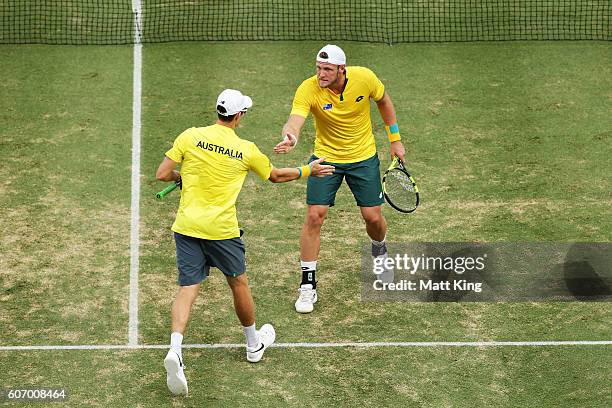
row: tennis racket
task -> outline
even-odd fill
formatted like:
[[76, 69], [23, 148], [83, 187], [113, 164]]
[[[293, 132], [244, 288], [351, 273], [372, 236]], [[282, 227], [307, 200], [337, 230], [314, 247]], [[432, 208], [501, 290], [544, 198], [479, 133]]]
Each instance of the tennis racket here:
[[408, 172], [401, 161], [398, 157], [394, 157], [393, 161], [384, 174], [382, 182], [384, 196], [387, 202], [395, 209], [403, 213], [410, 213], [416, 210], [419, 204], [419, 195], [418, 188], [414, 179]]
[[179, 180], [169, 185], [161, 191], [156, 194], [156, 198], [158, 199], [162, 199], [168, 194], [174, 190], [178, 187], [181, 187], [181, 181], [179, 178]]

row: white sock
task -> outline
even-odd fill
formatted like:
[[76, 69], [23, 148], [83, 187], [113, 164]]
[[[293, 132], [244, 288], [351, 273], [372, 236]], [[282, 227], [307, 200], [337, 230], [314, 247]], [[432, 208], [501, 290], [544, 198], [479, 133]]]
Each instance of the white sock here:
[[181, 347], [183, 339], [183, 335], [181, 333], [177, 332], [173, 332], [171, 335], [171, 339], [170, 346], [172, 350], [173, 350], [182, 357]]
[[386, 234], [382, 241], [377, 241], [372, 239], [372, 244], [376, 246], [380, 246], [379, 247], [385, 244], [386, 236]]
[[316, 271], [317, 261], [302, 261], [301, 259], [300, 264], [301, 264], [302, 278], [300, 286], [308, 285], [312, 285], [312, 289], [316, 289], [316, 276], [315, 278]]
[[255, 322], [253, 325], [249, 326], [243, 326], [243, 330], [247, 341], [247, 346], [253, 348], [251, 347], [256, 347], [259, 345], [260, 341], [256, 331], [256, 327]]
[[377, 241], [372, 239], [372, 256], [376, 258], [387, 257], [387, 250], [385, 242], [386, 236], [386, 234], [382, 241]]
[[300, 261], [302, 271], [303, 270], [316, 270], [317, 263], [316, 259], [315, 261]]

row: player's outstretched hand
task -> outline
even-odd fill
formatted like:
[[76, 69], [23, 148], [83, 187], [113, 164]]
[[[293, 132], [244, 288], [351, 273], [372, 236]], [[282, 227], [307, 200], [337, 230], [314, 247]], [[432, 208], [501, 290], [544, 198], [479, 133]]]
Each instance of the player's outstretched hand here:
[[320, 177], [324, 177], [329, 176], [334, 173], [335, 167], [331, 165], [327, 165], [321, 164], [326, 158], [320, 158], [313, 161], [309, 164], [311, 168], [311, 176]]
[[297, 143], [297, 137], [289, 133], [288, 133], [284, 136], [284, 140], [277, 144], [274, 148], [274, 152], [278, 154], [283, 154], [287, 153], [293, 149]]

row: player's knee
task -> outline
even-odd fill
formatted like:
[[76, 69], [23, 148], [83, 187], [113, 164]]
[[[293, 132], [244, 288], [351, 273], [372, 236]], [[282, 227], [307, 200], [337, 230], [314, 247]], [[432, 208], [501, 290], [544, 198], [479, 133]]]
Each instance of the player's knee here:
[[180, 286], [175, 300], [182, 302], [187, 302], [193, 304], [198, 295], [200, 286], [198, 283], [197, 285], [185, 286]]
[[370, 225], [371, 224], [376, 225], [381, 224], [384, 220], [382, 213], [374, 211], [370, 211], [372, 212], [365, 212], [362, 214], [365, 222]]
[[197, 284], [183, 286], [179, 286], [179, 296], [192, 297], [196, 296], [199, 292], [200, 285], [199, 283]]
[[243, 287], [248, 287], [248, 280], [246, 276], [246, 274], [242, 274], [237, 277], [233, 277], [227, 276], [227, 281], [231, 289], [234, 290], [239, 289]]
[[320, 229], [323, 224], [325, 217], [325, 213], [318, 212], [314, 211], [310, 211], [307, 215], [305, 223], [308, 228], [311, 229]]

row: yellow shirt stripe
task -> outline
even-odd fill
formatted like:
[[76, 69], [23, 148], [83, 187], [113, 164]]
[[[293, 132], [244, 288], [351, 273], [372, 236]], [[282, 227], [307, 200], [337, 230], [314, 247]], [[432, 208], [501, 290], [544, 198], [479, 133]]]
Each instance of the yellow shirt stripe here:
[[272, 166], [267, 156], [261, 153], [254, 143], [239, 138], [232, 128], [216, 124], [208, 127], [188, 129], [177, 137], [172, 148], [165, 154], [169, 159], [182, 164], [180, 171], [182, 180], [181, 200], [172, 230], [181, 234], [202, 239], [219, 240], [239, 237], [239, 231], [235, 203], [244, 181], [249, 170], [255, 171], [264, 181], [269, 178]]
[[291, 114], [307, 117], [309, 112], [313, 114], [316, 128], [315, 153], [316, 157], [325, 157], [328, 162], [349, 163], [361, 161], [372, 157], [376, 152], [375, 140], [372, 131], [369, 100], [378, 101], [383, 98], [385, 90], [383, 84], [373, 72], [365, 67], [347, 67], [347, 75], [348, 81], [342, 95], [344, 100], [340, 102], [340, 95], [318, 85], [316, 75], [307, 79], [298, 87], [293, 102]]

